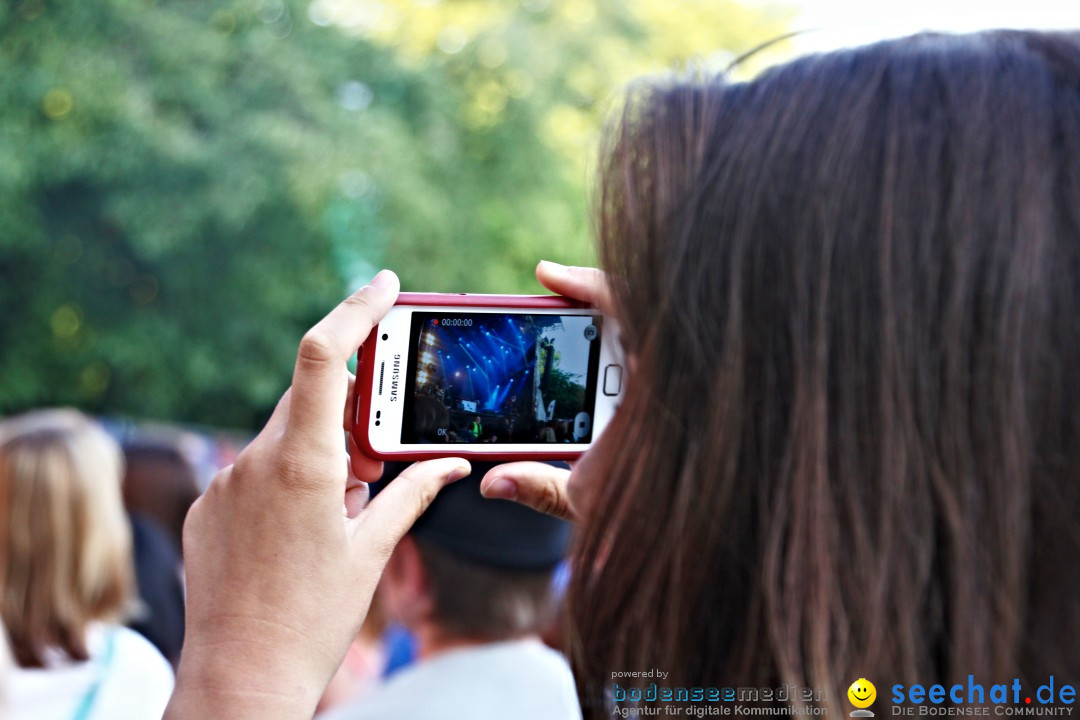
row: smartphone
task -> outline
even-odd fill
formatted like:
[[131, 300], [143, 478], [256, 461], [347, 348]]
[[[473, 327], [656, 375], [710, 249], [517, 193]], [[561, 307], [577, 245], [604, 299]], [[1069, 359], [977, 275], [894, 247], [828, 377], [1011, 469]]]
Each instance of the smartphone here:
[[353, 438], [366, 455], [383, 460], [414, 460], [442, 456], [460, 456], [491, 460], [547, 459], [571, 461], [588, 449], [611, 419], [623, 394], [624, 372], [615, 323], [591, 306], [559, 296], [529, 296], [404, 293], [358, 351], [354, 406]]

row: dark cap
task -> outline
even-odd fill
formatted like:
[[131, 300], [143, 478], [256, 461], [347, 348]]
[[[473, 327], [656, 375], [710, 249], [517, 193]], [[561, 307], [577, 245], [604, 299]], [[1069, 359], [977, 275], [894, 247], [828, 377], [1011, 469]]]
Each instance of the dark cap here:
[[[415, 537], [438, 546], [467, 560], [488, 566], [512, 570], [540, 570], [552, 568], [563, 559], [568, 545], [570, 530], [569, 523], [532, 510], [513, 501], [484, 499], [479, 490], [481, 478], [498, 463], [472, 462], [472, 474], [442, 489], [430, 507], [416, 522], [410, 532]], [[372, 496], [376, 494], [410, 464], [406, 463], [386, 463], [383, 479], [371, 486]], [[557, 467], [568, 467], [562, 463], [548, 463]]]

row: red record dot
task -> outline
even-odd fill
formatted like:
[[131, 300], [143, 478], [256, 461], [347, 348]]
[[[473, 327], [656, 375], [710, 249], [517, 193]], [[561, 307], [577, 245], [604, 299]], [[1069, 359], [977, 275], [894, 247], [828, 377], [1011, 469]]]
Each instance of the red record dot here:
[[1029, 704], [1031, 703], [1031, 698], [1029, 697], [1028, 696], [1025, 700], [1026, 703]]

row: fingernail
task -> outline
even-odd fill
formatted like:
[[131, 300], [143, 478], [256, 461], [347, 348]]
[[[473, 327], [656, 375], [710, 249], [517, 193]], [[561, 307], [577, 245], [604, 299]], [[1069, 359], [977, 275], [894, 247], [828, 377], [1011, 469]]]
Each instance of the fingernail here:
[[559, 263], [547, 260], [541, 260], [540, 264], [550, 271], [557, 272], [565, 272], [568, 267]]
[[512, 500], [516, 498], [518, 493], [517, 483], [505, 477], [500, 477], [492, 480], [488, 485], [484, 496], [491, 499], [503, 499]]
[[393, 283], [394, 273], [387, 269], [383, 269], [373, 277], [369, 285], [380, 288], [389, 288]]
[[454, 482], [467, 476], [471, 471], [471, 467], [467, 466], [459, 466], [449, 473], [447, 477], [447, 482]]

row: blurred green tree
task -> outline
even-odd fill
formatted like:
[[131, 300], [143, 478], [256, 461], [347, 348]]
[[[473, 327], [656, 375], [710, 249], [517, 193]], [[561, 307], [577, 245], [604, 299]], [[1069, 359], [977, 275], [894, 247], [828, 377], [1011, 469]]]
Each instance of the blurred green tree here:
[[382, 265], [397, 268], [407, 289], [532, 292], [531, 268], [540, 256], [568, 262], [589, 262], [585, 161], [612, 92], [631, 75], [717, 50], [724, 59], [782, 32], [789, 17], [782, 10], [721, 0], [383, 0], [220, 0], [195, 4], [178, 0], [24, 0], [0, 5], [0, 414], [40, 404], [70, 403], [93, 411], [241, 427], [257, 426], [287, 383], [296, 343], [305, 328]]

